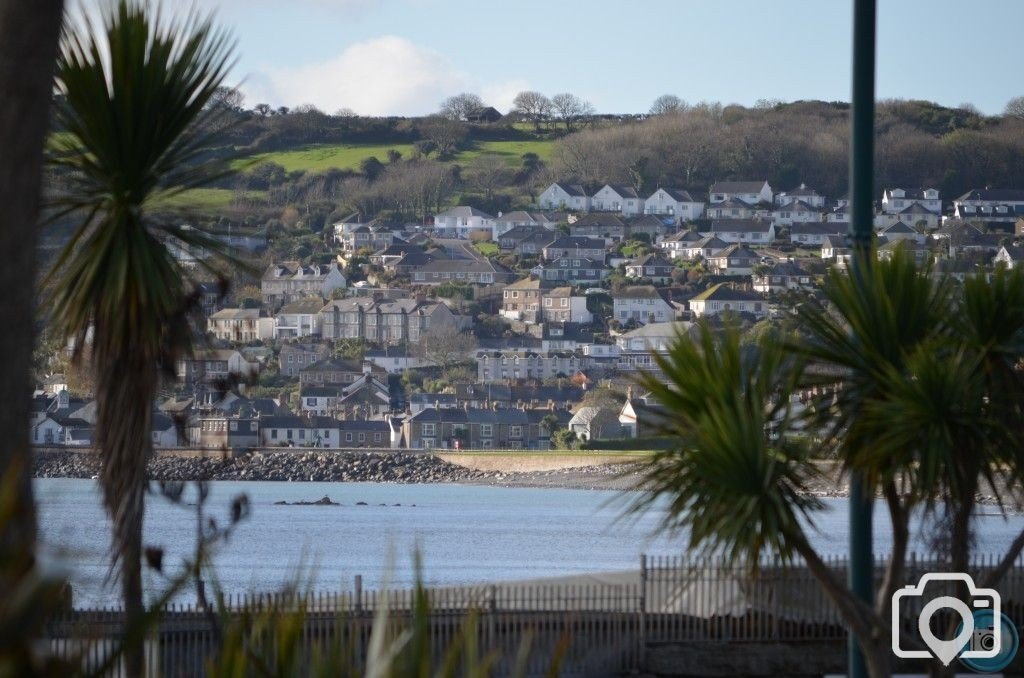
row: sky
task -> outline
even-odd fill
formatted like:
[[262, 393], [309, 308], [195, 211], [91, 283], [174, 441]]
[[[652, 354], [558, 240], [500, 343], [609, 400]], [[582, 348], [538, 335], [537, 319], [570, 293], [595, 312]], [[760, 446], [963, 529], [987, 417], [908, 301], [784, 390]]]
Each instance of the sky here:
[[[516, 92], [530, 88], [550, 95], [567, 90], [591, 102], [602, 113], [646, 112], [657, 95], [672, 93], [689, 102], [712, 101], [750, 105], [760, 99], [850, 99], [852, 0], [362, 0], [197, 0], [200, 10], [215, 8], [217, 19], [232, 31], [238, 42], [238, 63], [231, 77], [245, 94], [247, 106], [312, 104], [329, 113], [347, 107], [362, 115], [421, 115], [436, 111], [445, 97], [464, 91], [477, 93], [488, 103], [506, 113]], [[1018, 49], [1020, 25], [1024, 25], [1024, 0], [878, 0], [877, 97], [925, 99], [952, 106], [969, 102], [988, 114], [1000, 113], [1009, 98], [1024, 93], [1024, 81]]]

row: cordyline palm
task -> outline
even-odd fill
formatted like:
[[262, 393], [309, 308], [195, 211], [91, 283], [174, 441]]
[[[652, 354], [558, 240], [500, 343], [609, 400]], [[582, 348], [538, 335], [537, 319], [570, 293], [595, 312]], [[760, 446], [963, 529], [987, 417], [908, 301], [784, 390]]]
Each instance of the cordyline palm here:
[[154, 201], [201, 184], [222, 173], [223, 166], [199, 162], [207, 141], [208, 117], [217, 113], [207, 105], [230, 65], [231, 42], [208, 21], [192, 17], [180, 22], [162, 20], [147, 3], [122, 1], [106, 13], [102, 28], [84, 23], [67, 30], [57, 62], [56, 88], [63, 97], [55, 113], [62, 140], [51, 161], [68, 175], [66, 189], [53, 200], [54, 212], [81, 220], [47, 278], [51, 320], [67, 339], [74, 339], [78, 359], [87, 345], [97, 385], [97, 444], [104, 458], [100, 480], [106, 507], [113, 521], [113, 558], [118, 563], [128, 623], [143, 610], [140, 571], [146, 463], [151, 451], [151, 413], [161, 372], [172, 373], [176, 359], [191, 348], [187, 314], [193, 301], [190, 280], [166, 247], [169, 240], [220, 252], [224, 246], [206, 234], [155, 220], [150, 213]]

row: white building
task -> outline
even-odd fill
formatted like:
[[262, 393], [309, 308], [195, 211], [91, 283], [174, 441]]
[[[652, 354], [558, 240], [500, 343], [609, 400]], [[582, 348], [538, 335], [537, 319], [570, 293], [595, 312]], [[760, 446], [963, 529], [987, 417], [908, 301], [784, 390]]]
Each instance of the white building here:
[[799, 187], [787, 192], [781, 192], [775, 196], [775, 204], [781, 207], [798, 201], [803, 202], [813, 207], [824, 208], [827, 202], [826, 197], [820, 194], [815, 190], [801, 183]]
[[710, 189], [710, 204], [726, 202], [731, 199], [735, 199], [750, 205], [755, 205], [761, 203], [772, 204], [774, 195], [771, 188], [767, 181], [728, 181], [714, 183]]
[[644, 201], [644, 213], [662, 216], [671, 216], [678, 220], [687, 221], [699, 218], [703, 215], [705, 203], [694, 200], [687, 191], [671, 188], [659, 188]]
[[275, 338], [280, 339], [316, 336], [322, 335], [322, 316], [320, 312], [324, 305], [323, 299], [317, 298], [310, 298], [292, 302], [282, 307], [274, 318], [275, 328]]
[[671, 305], [659, 292], [653, 285], [642, 285], [626, 287], [613, 295], [613, 317], [621, 324], [625, 324], [631, 320], [641, 324], [661, 322], [669, 322], [675, 320], [675, 312]]
[[434, 228], [449, 231], [453, 231], [458, 238], [468, 239], [472, 233], [485, 233], [492, 236], [494, 227], [494, 217], [476, 208], [465, 206], [458, 206], [436, 215], [434, 219]]
[[537, 205], [542, 209], [549, 209], [581, 211], [590, 211], [590, 199], [582, 185], [554, 182], [538, 196]]
[[785, 225], [811, 223], [821, 223], [824, 212], [824, 208], [813, 206], [800, 200], [795, 200], [775, 208], [772, 212], [773, 222], [777, 225]]
[[620, 213], [626, 216], [634, 216], [642, 214], [645, 208], [645, 203], [636, 190], [631, 187], [617, 184], [606, 184], [591, 197], [590, 204], [592, 211], [607, 211]]
[[767, 315], [767, 304], [761, 295], [745, 290], [734, 289], [721, 282], [689, 300], [690, 309], [695, 317], [713, 316], [725, 312], [739, 312], [750, 313], [757, 317], [763, 317]]
[[744, 243], [750, 245], [767, 245], [775, 241], [775, 228], [771, 221], [767, 220], [737, 219], [723, 219], [713, 221], [709, 224], [701, 227], [700, 234], [705, 237], [715, 236], [727, 243]]
[[899, 213], [916, 202], [930, 212], [937, 214], [941, 214], [941, 205], [940, 192], [935, 188], [913, 189], [892, 188], [883, 190], [882, 201], [882, 211], [891, 214]]

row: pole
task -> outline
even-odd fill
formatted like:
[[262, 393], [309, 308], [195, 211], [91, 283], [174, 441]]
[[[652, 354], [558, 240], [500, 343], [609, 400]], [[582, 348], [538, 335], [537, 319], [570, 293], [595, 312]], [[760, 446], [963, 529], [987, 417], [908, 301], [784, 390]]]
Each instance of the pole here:
[[[852, 265], [855, 278], [866, 273], [871, 265], [873, 225], [873, 168], [876, 10], [876, 0], [854, 0], [853, 33], [853, 67], [851, 113], [850, 199], [850, 237], [853, 250]], [[870, 606], [872, 601], [874, 566], [872, 550], [872, 513], [873, 491], [861, 474], [854, 473], [851, 478], [849, 506], [849, 585], [852, 592]], [[856, 640], [851, 633], [848, 642], [848, 675], [852, 678], [864, 678], [868, 675], [864, 657]]]

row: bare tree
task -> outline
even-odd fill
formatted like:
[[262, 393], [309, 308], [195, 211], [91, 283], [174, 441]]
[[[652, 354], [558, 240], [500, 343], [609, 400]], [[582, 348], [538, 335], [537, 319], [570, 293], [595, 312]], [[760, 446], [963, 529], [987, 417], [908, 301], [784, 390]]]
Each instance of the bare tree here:
[[32, 564], [35, 547], [36, 524], [31, 488], [31, 459], [29, 445], [29, 414], [32, 388], [31, 375], [35, 319], [36, 246], [42, 159], [53, 83], [54, 62], [60, 30], [63, 3], [59, 0], [39, 0], [32, 2], [0, 0], [0, 87], [5, 103], [0, 109], [0, 205], [0, 250], [5, 253], [5, 265], [0, 272], [4, 293], [0, 302], [0, 309], [10, 326], [0, 337], [0, 362], [2, 366], [0, 427], [6, 437], [0, 453], [0, 476], [11, 493], [8, 509], [13, 519], [6, 521], [0, 534], [0, 552], [11, 568], [0, 573], [0, 599], [9, 599], [9, 575], [16, 579]]
[[439, 159], [449, 158], [467, 136], [467, 131], [465, 125], [457, 120], [450, 119], [440, 115], [434, 115], [424, 119], [420, 126], [420, 132], [428, 140], [434, 143]]
[[594, 108], [590, 102], [584, 100], [571, 93], [560, 93], [553, 96], [551, 100], [552, 108], [555, 114], [565, 125], [567, 131], [571, 131], [574, 124], [581, 119], [594, 114]]
[[225, 86], [217, 87], [216, 93], [208, 105], [210, 108], [219, 107], [235, 112], [241, 111], [244, 103], [244, 95], [236, 88]]
[[445, 117], [454, 120], [465, 121], [472, 114], [485, 107], [485, 103], [478, 95], [471, 93], [462, 93], [447, 98], [441, 105], [440, 114]]
[[335, 111], [334, 115], [335, 117], [348, 118], [358, 117], [356, 112], [352, 108], [346, 107], [342, 107]]
[[652, 115], [662, 115], [678, 113], [685, 111], [687, 107], [686, 103], [676, 95], [666, 94], [658, 97], [653, 103], [649, 112]]
[[539, 131], [541, 122], [547, 120], [551, 114], [552, 110], [552, 103], [546, 96], [539, 92], [533, 91], [523, 91], [516, 95], [513, 101], [513, 111], [521, 115], [533, 123], [537, 131]]
[[466, 177], [468, 183], [476, 190], [483, 194], [486, 200], [490, 201], [493, 196], [495, 189], [510, 184], [515, 173], [500, 155], [488, 154], [483, 154], [473, 159], [467, 168]]
[[264, 103], [257, 103], [253, 108], [253, 112], [263, 117], [267, 117], [273, 115], [274, 112], [272, 107], [268, 104]]
[[1018, 96], [1009, 100], [1004, 110], [1004, 114], [1009, 117], [1024, 119], [1024, 96]]
[[416, 355], [424, 360], [435, 364], [446, 372], [455, 365], [470, 360], [472, 351], [477, 347], [476, 338], [470, 333], [450, 324], [430, 328], [421, 335], [420, 340], [415, 347]]

